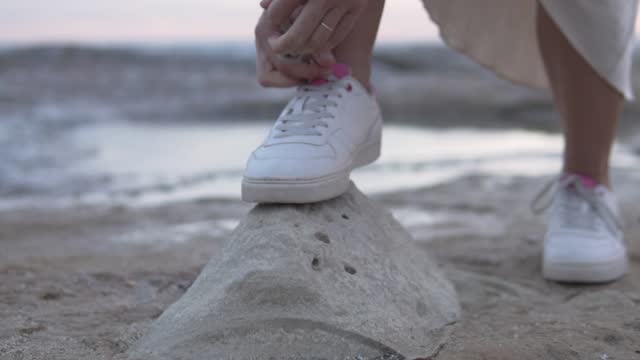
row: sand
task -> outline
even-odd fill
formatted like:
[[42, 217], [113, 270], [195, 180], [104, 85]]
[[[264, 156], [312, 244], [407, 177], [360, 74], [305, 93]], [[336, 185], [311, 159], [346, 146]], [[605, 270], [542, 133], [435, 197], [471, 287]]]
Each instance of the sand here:
[[[0, 214], [0, 360], [32, 359], [120, 359], [162, 311], [184, 293], [211, 255], [219, 251], [224, 237], [250, 207], [238, 201], [203, 199], [196, 201], [145, 207], [94, 205], [42, 210], [35, 209], [5, 210]], [[450, 340], [435, 359], [493, 359], [640, 359], [640, 242], [632, 243], [631, 274], [613, 284], [594, 286], [560, 285], [543, 280], [540, 275], [540, 257], [543, 219], [532, 215], [528, 207], [529, 200], [544, 179], [536, 178], [507, 178], [476, 175], [434, 187], [385, 194], [375, 197], [394, 211], [414, 236], [419, 245], [435, 255], [456, 287], [463, 307], [463, 315]], [[626, 219], [626, 233], [629, 240], [640, 240], [640, 194], [637, 190], [640, 175], [628, 171], [616, 173], [616, 184]]]

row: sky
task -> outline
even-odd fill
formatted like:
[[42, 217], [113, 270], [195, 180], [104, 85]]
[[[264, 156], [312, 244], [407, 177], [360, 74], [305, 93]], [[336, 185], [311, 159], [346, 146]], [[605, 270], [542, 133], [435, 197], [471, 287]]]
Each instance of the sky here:
[[[22, 43], [55, 41], [88, 42], [130, 42], [149, 41], [153, 42], [196, 41], [251, 41], [255, 23], [261, 11], [258, 0], [48, 0], [0, 0], [0, 42]], [[390, 0], [383, 22], [381, 39], [394, 41], [430, 39], [436, 37], [437, 31], [430, 22], [419, 0]]]
[[[0, 0], [0, 42], [8, 43], [57, 42], [195, 42], [251, 41], [255, 21], [260, 13], [259, 0], [54, 0]], [[389, 0], [380, 30], [380, 41], [408, 41], [431, 40], [437, 38], [437, 29], [429, 20], [420, 0]], [[640, 20], [636, 29], [640, 29]]]

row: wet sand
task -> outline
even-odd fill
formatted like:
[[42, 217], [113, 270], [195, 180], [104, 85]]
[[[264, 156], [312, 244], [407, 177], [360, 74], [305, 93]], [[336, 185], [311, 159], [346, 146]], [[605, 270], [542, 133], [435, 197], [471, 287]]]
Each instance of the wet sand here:
[[[0, 359], [120, 359], [153, 320], [188, 288], [210, 256], [219, 251], [225, 236], [251, 207], [236, 200], [200, 199], [145, 207], [94, 205], [49, 209], [15, 209], [0, 211], [0, 319]], [[436, 359], [640, 359], [640, 223], [640, 194], [637, 190], [640, 174], [625, 169], [616, 174], [616, 185], [625, 216], [627, 238], [632, 241], [631, 274], [616, 283], [597, 286], [561, 285], [545, 281], [540, 277], [540, 250], [543, 227], [541, 218], [531, 215], [527, 202], [545, 179], [529, 177], [469, 176], [437, 186], [373, 196], [390, 208], [412, 233], [421, 247], [436, 256], [457, 288], [463, 307], [463, 317], [449, 342]]]

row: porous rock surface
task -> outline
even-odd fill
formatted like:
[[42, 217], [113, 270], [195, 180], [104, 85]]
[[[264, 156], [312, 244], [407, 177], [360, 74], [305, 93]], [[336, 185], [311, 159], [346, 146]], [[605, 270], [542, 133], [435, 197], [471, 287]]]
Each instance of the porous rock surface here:
[[350, 191], [338, 198], [321, 203], [301, 205], [260, 205], [254, 208], [228, 238], [221, 253], [213, 257], [186, 294], [162, 314], [128, 355], [132, 359], [176, 360], [225, 359], [381, 359], [429, 357], [441, 347], [459, 315], [459, 307], [455, 291], [426, 253], [415, 247], [409, 234], [387, 211], [367, 198], [352, 185]]

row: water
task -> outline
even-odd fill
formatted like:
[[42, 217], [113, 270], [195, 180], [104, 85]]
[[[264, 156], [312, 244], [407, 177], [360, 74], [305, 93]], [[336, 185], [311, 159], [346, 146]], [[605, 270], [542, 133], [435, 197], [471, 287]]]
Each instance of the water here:
[[[243, 167], [250, 153], [263, 138], [271, 122], [291, 95], [291, 90], [262, 89], [256, 84], [252, 46], [211, 46], [195, 45], [191, 46], [157, 47], [136, 45], [112, 47], [45, 46], [1, 49], [0, 54], [0, 208], [68, 206], [85, 203], [112, 203], [142, 206], [201, 198], [238, 198]], [[543, 131], [559, 129], [547, 93], [515, 86], [499, 79], [463, 57], [440, 46], [397, 45], [378, 48], [374, 60], [374, 81], [387, 123], [381, 160], [373, 165], [356, 171], [352, 177], [362, 189], [372, 194], [438, 184], [465, 175], [479, 173], [507, 176], [554, 174], [560, 167], [561, 140], [559, 135]], [[624, 167], [638, 166], [630, 148], [620, 145], [616, 150], [614, 165]], [[637, 104], [627, 105], [628, 118], [636, 120]], [[624, 134], [638, 133], [628, 124]]]
[[[55, 157], [55, 151], [65, 152], [68, 159], [66, 166], [49, 168], [46, 176], [40, 172], [24, 173], [23, 182], [37, 184], [43, 176], [60, 184], [70, 184], [74, 186], [43, 187], [4, 200], [4, 206], [65, 206], [84, 203], [120, 203], [142, 206], [204, 198], [218, 198], [239, 199], [242, 170], [250, 153], [263, 139], [270, 125], [266, 123], [156, 124], [124, 122], [109, 122], [76, 127], [69, 132], [65, 146], [48, 148], [49, 155]], [[382, 157], [375, 164], [355, 171], [352, 179], [367, 193], [379, 193], [433, 185], [471, 174], [490, 174], [504, 176], [539, 175], [554, 174], [559, 169], [562, 144], [560, 135], [524, 130], [481, 130], [469, 128], [439, 129], [401, 125], [387, 125], [384, 132]], [[637, 167], [639, 160], [622, 145], [616, 147], [614, 165], [621, 167]]]

